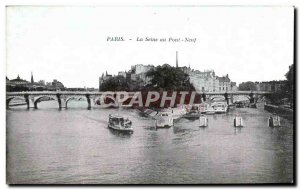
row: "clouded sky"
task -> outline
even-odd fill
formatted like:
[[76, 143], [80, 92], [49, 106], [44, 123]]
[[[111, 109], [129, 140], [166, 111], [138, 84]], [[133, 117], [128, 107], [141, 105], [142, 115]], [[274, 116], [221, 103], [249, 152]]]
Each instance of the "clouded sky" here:
[[[166, 63], [175, 66], [175, 56], [177, 50], [179, 55], [179, 66], [190, 66], [194, 69], [203, 70], [214, 69], [217, 75], [221, 76], [228, 74], [232, 81], [239, 83], [245, 81], [264, 81], [285, 79], [284, 75], [288, 70], [288, 66], [293, 63], [293, 34], [294, 12], [293, 7], [54, 7], [44, 7], [16, 6], [7, 8], [7, 75], [9, 79], [17, 78], [18, 73], [22, 79], [30, 80], [30, 75], [32, 71], [36, 81], [40, 80], [51, 81], [56, 78], [68, 87], [98, 87], [98, 78], [106, 71], [111, 74], [116, 74], [120, 71], [129, 70], [131, 65], [138, 64], [147, 64], [160, 65]], [[146, 42], [145, 37], [161, 39], [165, 38], [166, 42]], [[124, 41], [107, 41], [107, 37], [123, 37]], [[185, 38], [196, 39], [196, 42], [184, 42]], [[176, 39], [180, 38], [179, 42], [168, 42], [169, 38]], [[138, 37], [145, 41], [136, 41]]]

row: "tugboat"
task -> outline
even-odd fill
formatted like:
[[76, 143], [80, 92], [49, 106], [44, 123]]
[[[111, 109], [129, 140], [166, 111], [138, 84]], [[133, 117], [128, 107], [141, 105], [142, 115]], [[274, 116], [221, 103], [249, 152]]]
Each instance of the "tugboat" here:
[[206, 116], [202, 115], [200, 115], [199, 120], [200, 127], [207, 127], [208, 125], [208, 118]]
[[127, 118], [125, 119], [124, 117], [117, 115], [113, 115], [109, 114], [109, 118], [108, 127], [109, 128], [116, 131], [120, 132], [129, 133], [133, 133], [133, 131], [132, 122]]
[[234, 121], [234, 127], [243, 127], [243, 120], [241, 116], [235, 116]]
[[280, 117], [277, 115], [271, 115], [268, 120], [268, 126], [271, 127], [279, 127], [281, 125], [280, 122]]
[[174, 123], [173, 118], [171, 113], [166, 112], [162, 112], [160, 113], [159, 113], [157, 118], [156, 121], [156, 128], [168, 128], [174, 125]]

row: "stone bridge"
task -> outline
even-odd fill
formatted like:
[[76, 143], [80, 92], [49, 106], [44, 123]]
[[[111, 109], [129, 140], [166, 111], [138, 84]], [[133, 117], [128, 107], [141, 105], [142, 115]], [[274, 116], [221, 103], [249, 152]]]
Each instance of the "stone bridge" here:
[[[73, 101], [74, 100], [78, 101], [83, 100], [87, 101], [88, 105], [88, 109], [95, 105], [97, 101], [102, 101], [101, 96], [108, 92], [94, 92], [72, 91], [28, 91], [26, 92], [7, 92], [6, 95], [6, 104], [7, 108], [9, 107], [9, 103], [14, 99], [18, 100], [22, 100], [26, 102], [27, 106], [27, 108], [38, 108], [38, 103], [42, 101], [49, 100], [54, 100], [58, 102], [59, 108], [67, 108], [68, 106], [69, 101]], [[133, 93], [129, 93], [129, 95], [133, 95]]]
[[221, 98], [225, 100], [229, 106], [229, 104], [232, 104], [238, 100], [238, 98], [247, 98], [250, 102], [251, 103], [255, 103], [259, 100], [263, 98], [267, 95], [272, 94], [272, 92], [262, 91], [229, 91], [227, 92], [212, 92], [202, 93], [202, 96], [204, 100], [213, 100], [217, 98]]
[[[94, 92], [72, 91], [28, 91], [24, 92], [6, 92], [6, 107], [9, 108], [9, 104], [13, 99], [18, 100], [25, 101], [27, 105], [27, 108], [38, 108], [38, 103], [45, 100], [54, 100], [58, 102], [59, 108], [67, 108], [69, 101], [74, 101], [74, 100], [78, 101], [82, 100], [87, 101], [88, 105], [88, 109], [95, 107], [97, 102], [103, 102], [103, 96], [101, 95], [107, 94], [106, 98], [110, 98], [110, 95], [115, 97], [118, 92]], [[204, 101], [209, 100], [213, 100], [217, 98], [222, 98], [229, 104], [233, 103], [235, 98], [240, 97], [245, 97], [249, 99], [250, 103], [256, 103], [258, 99], [260, 99], [266, 95], [272, 92], [252, 91], [237, 91], [231, 92], [196, 92], [201, 95]], [[134, 97], [135, 92], [128, 92], [128, 97]]]

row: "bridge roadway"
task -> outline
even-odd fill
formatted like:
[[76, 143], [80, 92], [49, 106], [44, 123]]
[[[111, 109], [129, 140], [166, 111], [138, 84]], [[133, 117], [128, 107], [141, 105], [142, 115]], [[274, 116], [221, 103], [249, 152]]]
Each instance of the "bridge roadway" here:
[[[27, 108], [37, 108], [37, 104], [44, 99], [54, 100], [58, 101], [59, 108], [67, 108], [67, 105], [70, 100], [86, 100], [88, 104], [88, 110], [93, 106], [97, 106], [96, 102], [103, 101], [104, 96], [108, 97], [116, 96], [114, 95], [125, 93], [123, 92], [98, 92], [76, 91], [28, 91], [24, 92], [6, 92], [6, 105], [8, 109], [9, 105], [12, 99], [25, 101], [27, 105]], [[272, 93], [271, 92], [261, 91], [224, 91], [222, 92], [195, 92], [196, 95], [201, 95], [204, 100], [208, 99], [213, 101], [213, 99], [223, 97], [227, 102], [229, 104], [234, 102], [234, 98], [239, 97], [245, 97], [249, 99], [251, 103], [256, 103], [258, 99]], [[128, 92], [128, 98], [132, 98], [135, 94], [140, 92]]]

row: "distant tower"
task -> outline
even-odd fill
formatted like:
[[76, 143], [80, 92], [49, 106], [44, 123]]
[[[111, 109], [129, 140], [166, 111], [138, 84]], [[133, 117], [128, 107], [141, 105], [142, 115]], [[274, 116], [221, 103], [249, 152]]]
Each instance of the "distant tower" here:
[[176, 50], [176, 68], [178, 68], [178, 52]]
[[33, 75], [31, 71], [31, 83], [34, 83]]

